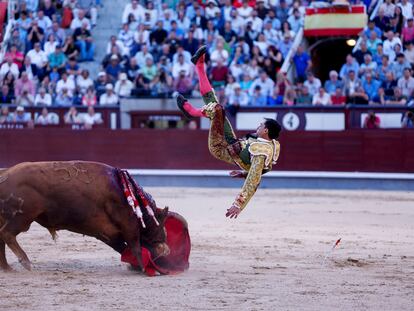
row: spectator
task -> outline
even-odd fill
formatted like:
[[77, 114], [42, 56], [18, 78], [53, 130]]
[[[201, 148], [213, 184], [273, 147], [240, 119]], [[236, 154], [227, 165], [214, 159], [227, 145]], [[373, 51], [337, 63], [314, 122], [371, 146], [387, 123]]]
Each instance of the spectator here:
[[368, 113], [364, 121], [363, 128], [368, 129], [376, 129], [380, 128], [380, 118], [376, 115], [374, 111], [368, 111]]
[[44, 36], [44, 29], [38, 26], [38, 22], [35, 20], [33, 20], [31, 24], [31, 27], [28, 29], [27, 42], [29, 45], [29, 47], [33, 47], [35, 45], [34, 44], [43, 42]]
[[138, 66], [141, 68], [145, 66], [147, 58], [153, 60], [153, 56], [152, 55], [149, 51], [149, 49], [147, 45], [142, 45], [142, 50], [135, 55], [135, 57], [137, 61]]
[[395, 56], [394, 48], [398, 43], [401, 47], [402, 46], [402, 42], [401, 42], [400, 38], [396, 37], [393, 31], [391, 30], [389, 30], [386, 34], [387, 39], [383, 42], [383, 46], [384, 54], [388, 55], [390, 59], [390, 60], [394, 60]]
[[386, 97], [390, 97], [393, 96], [394, 92], [394, 89], [397, 85], [397, 80], [396, 82], [393, 75], [394, 74], [390, 71], [386, 73], [386, 80], [382, 82], [381, 86], [384, 90], [385, 95]]
[[82, 97], [81, 101], [83, 106], [96, 106], [97, 104], [97, 98], [96, 93], [93, 87], [94, 86], [90, 86]]
[[380, 65], [381, 66], [377, 66], [376, 75], [377, 76], [379, 81], [383, 82], [387, 79], [386, 76], [388, 72], [391, 72], [392, 68], [392, 67], [389, 63], [389, 58], [387, 55], [383, 55], [382, 57], [382, 61]]
[[[414, 113], [411, 111], [406, 111], [404, 115], [401, 122], [401, 127], [404, 128], [414, 128]], [[0, 115], [0, 117], [0, 123], [3, 123], [1, 122], [2, 120]]]
[[267, 98], [263, 93], [261, 89], [261, 85], [259, 84], [258, 84], [254, 87], [253, 92], [250, 97], [250, 105], [253, 106], [257, 107], [258, 106], [266, 106], [267, 102]]
[[99, 71], [97, 80], [95, 82], [95, 87], [94, 87], [97, 93], [97, 98], [101, 98], [99, 97], [106, 92], [106, 86], [109, 82], [109, 78], [108, 78], [106, 73], [104, 72], [100, 72]]
[[371, 38], [372, 33], [374, 33], [375, 31], [376, 35], [375, 38], [381, 38], [382, 34], [382, 33], [381, 29], [376, 26], [374, 20], [369, 20], [366, 28], [364, 31], [364, 36], [367, 38]]
[[12, 93], [10, 90], [9, 86], [6, 84], [5, 84], [1, 86], [0, 95], [0, 100], [1, 104], [10, 104], [14, 102], [14, 97]]
[[56, 88], [56, 92], [58, 95], [61, 94], [64, 89], [66, 90], [68, 95], [72, 98], [74, 94], [76, 88], [75, 85], [74, 80], [68, 78], [68, 74], [65, 72], [63, 72], [61, 76], [61, 78], [57, 83]]
[[331, 101], [332, 105], [345, 105], [346, 103], [346, 98], [344, 95], [341, 87], [337, 87], [334, 94], [331, 95]]
[[347, 98], [348, 103], [356, 105], [368, 105], [369, 99], [369, 97], [364, 90], [365, 89], [361, 86], [358, 86], [353, 93], [350, 93]]
[[309, 90], [306, 86], [305, 87], [304, 85], [299, 88], [298, 95], [296, 100], [296, 104], [299, 105], [311, 105], [312, 103], [313, 97], [310, 95]]
[[149, 88], [147, 89], [151, 89], [151, 88], [157, 75], [157, 68], [153, 63], [153, 62], [152, 58], [148, 58], [147, 57], [145, 66], [140, 69], [140, 73], [142, 76], [144, 84]]
[[342, 81], [338, 80], [338, 74], [335, 70], [331, 70], [329, 74], [329, 80], [325, 81], [324, 87], [327, 93], [331, 95], [333, 95], [336, 93], [336, 89], [338, 88], [342, 89], [343, 88], [343, 84]]
[[366, 74], [367, 73], [375, 73], [377, 68], [377, 63], [376, 63], [372, 61], [372, 56], [368, 53], [364, 55], [364, 63], [361, 64], [359, 71], [359, 75], [362, 76]]
[[88, 18], [85, 17], [85, 13], [84, 10], [80, 9], [81, 10], [78, 10], [77, 14], [70, 24], [70, 28], [71, 30], [76, 32], [76, 29], [81, 28], [85, 28], [85, 30], [90, 31], [91, 29], [91, 24]]
[[332, 104], [331, 100], [331, 96], [327, 93], [323, 87], [320, 87], [318, 91], [313, 97], [312, 101], [312, 105], [317, 106], [325, 106], [330, 105]]
[[2, 107], [1, 105], [0, 116], [0, 124], [12, 122], [12, 116], [9, 111], [9, 107], [4, 105]]
[[13, 63], [13, 59], [10, 55], [5, 58], [6, 60], [7, 61], [3, 63], [0, 68], [0, 81], [3, 80], [6, 75], [10, 72], [14, 77], [14, 79], [18, 79], [19, 73], [19, 69], [17, 65], [18, 64]]
[[117, 55], [112, 55], [110, 61], [110, 63], [106, 66], [105, 71], [109, 78], [111, 82], [115, 82], [119, 74], [122, 70], [122, 68], [120, 64], [119, 59]]
[[293, 61], [295, 65], [296, 70], [297, 80], [300, 82], [304, 82], [306, 79], [306, 74], [308, 70], [312, 66], [310, 57], [308, 53], [306, 53], [303, 45], [299, 45], [299, 46], [294, 57], [293, 56]]
[[106, 92], [100, 96], [99, 103], [102, 106], [112, 105], [116, 105], [119, 103], [119, 99], [117, 95], [113, 92], [113, 88], [112, 84], [107, 84], [106, 87]]
[[66, 36], [65, 42], [63, 46], [62, 50], [68, 59], [74, 59], [78, 58], [80, 51], [80, 50], [77, 45], [76, 45], [72, 36], [68, 36], [67, 38]]
[[170, 96], [172, 87], [173, 85], [173, 79], [167, 70], [162, 67], [161, 66], [158, 73], [153, 82], [152, 95], [155, 96], [162, 97], [166, 97]]
[[378, 91], [378, 94], [372, 98], [369, 102], [369, 104], [374, 104], [385, 105], [387, 98], [385, 95], [385, 92], [383, 88], [381, 86]]
[[412, 3], [408, 2], [408, 0], [401, 0], [401, 2], [397, 5], [401, 8], [402, 14], [403, 15], [405, 20], [408, 20], [413, 18], [413, 7]]
[[45, 67], [48, 61], [47, 56], [45, 52], [41, 50], [39, 41], [38, 42], [34, 44], [34, 49], [30, 50], [27, 54], [27, 57], [31, 60], [31, 64], [35, 65], [37, 73], [36, 74], [40, 79], [43, 78], [45, 71]]
[[13, 114], [11, 120], [11, 122], [16, 123], [27, 123], [31, 121], [31, 117], [30, 113], [26, 113], [24, 107], [22, 106], [17, 106], [14, 113]]
[[212, 62], [212, 66], [216, 66], [218, 61], [220, 60], [222, 63], [223, 64], [227, 64], [229, 59], [229, 55], [227, 51], [224, 48], [224, 44], [223, 40], [217, 40], [216, 48], [211, 52], [210, 58]]
[[67, 63], [65, 68], [69, 78], [75, 80], [76, 77], [81, 74], [81, 70], [75, 58], [70, 58]]
[[351, 54], [348, 54], [346, 57], [346, 62], [341, 68], [339, 75], [341, 79], [344, 79], [348, 77], [350, 71], [352, 71], [355, 73], [359, 72], [359, 65], [357, 61], [353, 58]]
[[88, 23], [86, 22], [82, 22], [81, 26], [76, 28], [73, 35], [74, 39], [76, 45], [80, 51], [80, 61], [93, 61], [94, 55], [95, 46], [90, 32], [88, 29]]
[[413, 42], [409, 42], [411, 43], [408, 43], [406, 48], [404, 52], [405, 57], [412, 67], [414, 66], [414, 44]]
[[381, 5], [379, 11], [383, 11], [385, 16], [389, 18], [392, 18], [394, 15], [395, 9], [395, 5], [392, 0], [385, 0]]
[[48, 57], [55, 51], [56, 47], [59, 43], [55, 40], [55, 38], [53, 34], [51, 34], [46, 38], [48, 38], [46, 43], [44, 45], [44, 51], [47, 57]]
[[413, 18], [411, 18], [407, 20], [407, 25], [403, 28], [402, 33], [402, 40], [404, 44], [405, 45], [406, 45], [414, 41], [414, 22]]
[[85, 94], [86, 94], [88, 88], [93, 87], [94, 83], [92, 79], [89, 76], [89, 71], [87, 70], [82, 70], [81, 74], [78, 77], [77, 75], [76, 81], [77, 91], [81, 96]]
[[191, 80], [184, 70], [183, 70], [179, 73], [178, 77], [174, 78], [173, 87], [176, 91], [184, 95], [184, 96], [188, 96], [191, 95], [192, 88], [192, 82]]
[[398, 79], [402, 77], [403, 75], [403, 73], [406, 68], [410, 69], [411, 67], [410, 63], [406, 60], [404, 54], [401, 53], [397, 55], [397, 61], [393, 63], [391, 67], [395, 78]]
[[282, 41], [280, 41], [279, 45], [278, 49], [279, 47], [280, 52], [281, 52], [284, 59], [286, 58], [289, 51], [293, 43], [293, 42], [289, 33], [285, 33]]
[[241, 84], [235, 83], [234, 87], [234, 91], [229, 97], [228, 104], [227, 108], [230, 114], [230, 115], [235, 116], [238, 111], [240, 107], [248, 106], [249, 102], [249, 98], [246, 92], [242, 91], [240, 85]]
[[71, 107], [67, 113], [65, 114], [64, 119], [65, 124], [81, 124], [82, 122], [82, 120], [76, 108], [75, 107]]
[[115, 87], [115, 93], [120, 97], [129, 97], [131, 94], [132, 90], [134, 87], [133, 83], [127, 79], [127, 74], [125, 73], [120, 73], [119, 76], [119, 80], [116, 82]]
[[14, 92], [15, 90], [15, 95], [16, 99], [22, 96], [22, 94], [26, 92], [32, 96], [36, 95], [35, 94], [35, 86], [33, 82], [34, 81], [29, 80], [28, 76], [26, 72], [22, 72], [21, 74], [21, 78], [17, 80], [16, 79], [15, 85]]
[[44, 106], [44, 107], [53, 105], [52, 104], [52, 98], [50, 94], [46, 93], [46, 89], [44, 87], [40, 87], [38, 93], [35, 98], [34, 103], [35, 106]]
[[390, 105], [405, 105], [407, 102], [407, 97], [403, 95], [401, 89], [397, 87], [395, 87], [394, 90], [394, 95], [389, 98], [389, 99], [385, 101], [385, 104]]
[[93, 106], [89, 106], [86, 114], [83, 114], [82, 120], [84, 125], [86, 129], [90, 129], [94, 126], [92, 125], [102, 124], [103, 122], [102, 118], [100, 113], [96, 113], [94, 108]]
[[157, 28], [150, 33], [149, 39], [152, 45], [162, 45], [166, 40], [168, 36], [168, 32], [163, 28], [163, 21], [161, 20], [160, 19], [157, 23]]
[[[250, 87], [250, 91], [249, 92], [251, 96], [255, 96], [255, 94], [257, 91], [257, 86], [260, 86], [260, 90], [262, 97], [267, 98], [272, 92], [273, 88], [275, 84], [267, 75], [266, 71], [261, 71], [259, 77], [255, 79]], [[285, 83], [284, 79], [281, 83]], [[282, 80], [282, 77], [279, 78]]]
[[318, 91], [321, 86], [321, 81], [312, 74], [314, 73], [308, 72], [307, 75], [307, 79], [304, 83], [304, 84], [308, 89], [311, 96], [314, 96]]
[[48, 63], [49, 69], [53, 69], [56, 68], [61, 72], [63, 71], [65, 67], [67, 62], [67, 58], [63, 51], [62, 52], [62, 48], [59, 44], [55, 47], [55, 51], [48, 56]]
[[283, 95], [285, 94], [281, 94], [279, 87], [276, 85], [273, 89], [272, 94], [269, 95], [267, 99], [267, 105], [269, 106], [273, 106], [282, 105], [283, 103], [284, 97]]
[[377, 51], [377, 48], [379, 44], [382, 44], [382, 40], [380, 40], [381, 36], [378, 38], [377, 32], [373, 31], [372, 31], [366, 42], [367, 42], [367, 48], [371, 55], [375, 55]]
[[[385, 13], [384, 7], [383, 9], [382, 4], [379, 10], [378, 9], [378, 14], [374, 19], [375, 26], [379, 28], [382, 32], [384, 32], [389, 29], [390, 23], [390, 17], [392, 17], [394, 13], [394, 11], [391, 16], [387, 16]], [[387, 3], [383, 3], [383, 5], [385, 4]], [[390, 3], [393, 5], [395, 4]]]
[[45, 107], [44, 106], [41, 113], [42, 114], [38, 116], [35, 123], [41, 125], [52, 125], [59, 124], [59, 118], [57, 114], [55, 113], [49, 113], [47, 108]]
[[68, 107], [72, 106], [73, 102], [73, 97], [69, 91], [67, 87], [63, 86], [60, 91], [57, 95], [55, 99], [55, 105], [57, 106], [64, 107]]
[[18, 50], [16, 45], [11, 45], [9, 50], [5, 55], [5, 59], [11, 58], [13, 63], [14, 63], [17, 65], [18, 69], [21, 69], [24, 59], [24, 54]]
[[144, 19], [144, 13], [145, 11], [143, 7], [139, 4], [137, 0], [133, 0], [129, 5], [128, 3], [124, 9], [122, 17], [122, 23], [124, 24], [128, 22], [128, 18], [130, 15], [131, 14], [134, 16], [135, 20], [140, 21]]
[[360, 48], [352, 55], [356, 60], [360, 66], [364, 61], [364, 58], [365, 54], [369, 53], [367, 46], [366, 40], [362, 40], [360, 44]]
[[402, 91], [402, 95], [406, 97], [406, 98], [410, 98], [413, 93], [414, 89], [414, 78], [412, 77], [410, 68], [405, 68], [404, 71], [403, 76], [399, 79], [397, 84], [398, 88]]
[[365, 78], [362, 79], [362, 85], [365, 91], [369, 98], [370, 99], [372, 99], [377, 93], [380, 86], [380, 82], [378, 80], [374, 79], [371, 73], [369, 72], [365, 74]]
[[295, 105], [296, 99], [296, 93], [294, 89], [292, 88], [287, 88], [285, 94], [283, 98], [283, 105], [287, 106], [291, 106]]
[[223, 65], [221, 59], [217, 59], [216, 66], [213, 66], [213, 67], [210, 74], [210, 79], [212, 82], [213, 87], [224, 87], [226, 82], [227, 77], [229, 73], [228, 68], [227, 66]]
[[63, 46], [66, 40], [66, 34], [64, 30], [60, 27], [58, 22], [57, 21], [53, 21], [51, 28], [46, 30], [45, 34], [47, 38], [48, 37], [51, 35], [53, 35], [58, 42], [58, 44], [62, 45]]
[[177, 79], [181, 71], [184, 71], [186, 76], [187, 76], [191, 77], [192, 69], [189, 63], [185, 62], [184, 56], [183, 54], [179, 54], [178, 57], [178, 61], [173, 63], [172, 70], [172, 76]]

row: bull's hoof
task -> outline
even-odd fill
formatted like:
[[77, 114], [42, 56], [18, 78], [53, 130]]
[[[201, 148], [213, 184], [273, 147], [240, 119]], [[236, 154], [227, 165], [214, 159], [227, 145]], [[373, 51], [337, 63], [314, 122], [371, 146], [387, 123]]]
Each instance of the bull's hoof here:
[[195, 65], [196, 65], [198, 61], [207, 51], [207, 47], [208, 46], [204, 45], [197, 50], [193, 56], [192, 55], [191, 62]]
[[13, 270], [7, 263], [6, 265], [2, 265], [0, 268], [3, 272], [12, 272]]
[[31, 271], [31, 262], [29, 260], [23, 259], [24, 260], [19, 260], [20, 263], [26, 270]]

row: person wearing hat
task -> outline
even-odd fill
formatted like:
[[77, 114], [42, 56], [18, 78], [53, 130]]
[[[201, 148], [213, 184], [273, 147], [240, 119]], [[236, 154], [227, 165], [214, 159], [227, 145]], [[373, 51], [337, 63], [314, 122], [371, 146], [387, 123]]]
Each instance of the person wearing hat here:
[[24, 107], [22, 106], [17, 106], [12, 118], [12, 122], [17, 123], [26, 123], [32, 120], [31, 119], [30, 113], [26, 113]]
[[105, 87], [106, 91], [105, 93], [101, 95], [99, 99], [99, 103], [101, 106], [112, 105], [116, 105], [119, 103], [119, 99], [117, 95], [114, 93], [112, 84], [108, 83]]
[[119, 74], [119, 80], [116, 82], [115, 87], [115, 93], [120, 97], [129, 97], [134, 87], [134, 85], [131, 81], [127, 79], [127, 74], [123, 72]]
[[245, 207], [256, 191], [260, 183], [262, 174], [268, 172], [276, 162], [279, 156], [280, 146], [276, 139], [278, 138], [281, 127], [276, 120], [270, 119], [266, 119], [259, 125], [255, 134], [240, 139], [236, 137], [229, 121], [225, 115], [224, 108], [220, 105], [207, 77], [204, 65], [204, 59], [207, 47], [203, 46], [192, 56], [192, 61], [195, 66], [199, 79], [200, 92], [206, 105], [199, 109], [194, 108], [180, 93], [177, 97], [177, 103], [178, 107], [188, 119], [192, 119], [196, 117], [205, 117], [211, 120], [208, 143], [210, 152], [215, 158], [230, 164], [235, 164], [240, 167], [243, 171], [233, 171], [229, 174], [233, 177], [241, 177], [246, 178], [244, 185], [240, 193], [236, 197], [232, 205], [227, 211], [226, 216], [232, 218], [236, 218]]
[[110, 63], [106, 66], [105, 71], [109, 78], [111, 82], [115, 82], [119, 75], [122, 70], [122, 68], [120, 64], [120, 60], [119, 57], [115, 54], [113, 54], [110, 59]]

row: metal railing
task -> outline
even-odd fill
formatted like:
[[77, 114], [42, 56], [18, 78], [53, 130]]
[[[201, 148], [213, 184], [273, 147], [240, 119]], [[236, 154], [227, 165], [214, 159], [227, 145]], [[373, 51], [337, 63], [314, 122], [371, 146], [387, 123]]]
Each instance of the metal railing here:
[[7, 14], [7, 24], [5, 29], [3, 38], [0, 49], [0, 63], [3, 62], [7, 49], [8, 41], [10, 39], [12, 31], [14, 24], [14, 17], [12, 13], [13, 11], [14, 13], [16, 6], [17, 8], [17, 0], [10, 0], [8, 1]]

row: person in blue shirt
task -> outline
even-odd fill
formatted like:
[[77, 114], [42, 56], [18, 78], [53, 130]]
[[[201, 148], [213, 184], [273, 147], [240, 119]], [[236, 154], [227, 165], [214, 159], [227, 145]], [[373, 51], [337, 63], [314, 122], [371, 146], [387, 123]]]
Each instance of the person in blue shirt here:
[[266, 106], [267, 102], [267, 97], [261, 94], [261, 89], [260, 85], [257, 85], [254, 89], [253, 95], [251, 96], [250, 101], [250, 106]]
[[324, 87], [327, 93], [331, 94], [329, 95], [334, 95], [336, 91], [337, 88], [343, 88], [343, 82], [338, 79], [338, 74], [335, 70], [331, 70], [329, 74], [329, 80], [325, 81]]
[[306, 80], [306, 73], [311, 64], [311, 59], [308, 53], [305, 52], [303, 45], [299, 45], [299, 46], [295, 55], [293, 58], [293, 61], [295, 65], [297, 78], [298, 81], [302, 82]]
[[358, 63], [351, 54], [348, 54], [346, 57], [346, 62], [341, 68], [339, 75], [341, 79], [344, 79], [348, 77], [350, 71], [352, 71], [356, 73], [359, 71], [359, 65]]
[[365, 77], [362, 82], [362, 86], [367, 95], [368, 95], [369, 99], [373, 99], [377, 94], [380, 86], [381, 85], [380, 82], [374, 79], [373, 78], [371, 73], [369, 72], [368, 71], [365, 75]]

